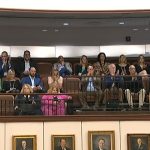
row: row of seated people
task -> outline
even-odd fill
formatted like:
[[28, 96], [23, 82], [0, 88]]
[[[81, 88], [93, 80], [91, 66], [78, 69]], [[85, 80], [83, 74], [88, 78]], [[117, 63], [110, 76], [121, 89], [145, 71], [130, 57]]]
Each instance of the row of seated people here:
[[[116, 67], [114, 64], [110, 64], [109, 66], [108, 64], [109, 75], [103, 76], [95, 76], [95, 70], [93, 66], [88, 66], [87, 73], [85, 77], [84, 75], [79, 79], [75, 81], [79, 81], [76, 87], [78, 89], [73, 91], [78, 91], [77, 93], [79, 96], [80, 103], [82, 104], [83, 108], [88, 108], [87, 99], [88, 95], [95, 95], [95, 103], [94, 108], [99, 108], [100, 103], [106, 104], [106, 103], [110, 98], [111, 97], [115, 97], [112, 95], [118, 95], [119, 102], [123, 102], [123, 93], [125, 90], [125, 95], [128, 101], [129, 106], [132, 108], [133, 106], [133, 102], [132, 97], [134, 92], [139, 94], [139, 110], [142, 107], [145, 99], [145, 95], [146, 91], [143, 86], [142, 81], [142, 77], [137, 75], [134, 65], [129, 66], [129, 71], [131, 76], [122, 76], [116, 75]], [[3, 86], [4, 91], [9, 92], [18, 92], [24, 84], [28, 84], [31, 85], [33, 91], [36, 92], [45, 92], [44, 89], [41, 79], [39, 77], [35, 77], [36, 69], [33, 67], [31, 67], [29, 73], [30, 71], [30, 76], [22, 78], [20, 84], [19, 79], [15, 80], [15, 74], [14, 70], [9, 70], [7, 75], [8, 79], [4, 81]], [[55, 87], [61, 89], [59, 90], [64, 91], [63, 80], [64, 80], [59, 74], [58, 70], [54, 69], [52, 75], [53, 76], [48, 77], [49, 88], [53, 87], [55, 84]], [[74, 85], [72, 85], [72, 88], [74, 88]], [[80, 87], [80, 83], [81, 85], [81, 90]], [[70, 85], [69, 87], [66, 88], [70, 88]]]
[[[1, 55], [0, 68], [0, 76], [2, 77], [7, 75], [7, 71], [11, 68], [13, 68], [15, 70], [16, 74], [17, 77], [21, 78], [25, 76], [29, 75], [29, 68], [34, 67], [36, 68], [38, 74], [49, 74], [51, 71], [53, 67], [59, 70], [59, 74], [63, 77], [67, 75], [77, 75], [81, 76], [82, 75], [87, 74], [87, 68], [89, 64], [90, 64], [86, 55], [82, 55], [80, 59], [80, 62], [78, 63], [73, 67], [71, 66], [72, 62], [66, 62], [63, 56], [59, 56], [58, 59], [57, 63], [54, 63], [52, 66], [52, 63], [48, 63], [49, 66], [45, 66], [47, 68], [43, 71], [45, 72], [40, 71], [44, 69], [44, 64], [40, 67], [41, 62], [36, 64], [31, 58], [30, 51], [26, 50], [24, 53], [23, 57], [19, 58], [13, 63], [8, 55], [9, 54], [5, 51], [3, 51]], [[99, 53], [97, 57], [97, 62], [95, 61], [94, 65], [93, 63], [94, 68], [96, 71], [96, 75], [105, 75], [109, 73], [108, 68], [109, 63], [106, 57], [105, 53]], [[129, 75], [129, 64], [125, 55], [120, 55], [118, 64], [117, 62], [116, 65], [116, 73], [122, 75]], [[142, 75], [144, 73], [150, 74], [150, 67], [148, 63], [146, 63], [143, 55], [139, 55], [137, 62], [135, 65], [136, 71], [137, 73]]]
[[19, 94], [16, 93], [15, 95], [0, 95], [0, 114], [3, 115], [50, 115], [48, 116], [55, 115], [63, 115], [67, 114], [69, 109], [68, 105], [67, 105], [69, 100], [73, 98], [70, 95], [62, 94], [59, 93], [59, 89], [55, 87], [51, 87], [48, 91], [48, 93], [41, 94], [37, 94], [33, 93], [33, 91], [32, 87], [28, 84], [24, 84]]

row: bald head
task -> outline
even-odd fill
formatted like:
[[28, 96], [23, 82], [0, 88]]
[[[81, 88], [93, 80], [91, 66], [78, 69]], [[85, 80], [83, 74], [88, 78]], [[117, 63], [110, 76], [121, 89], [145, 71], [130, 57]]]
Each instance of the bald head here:
[[109, 64], [108, 67], [110, 75], [115, 75], [116, 69], [116, 68], [115, 64], [111, 63], [113, 64]]
[[31, 77], [35, 77], [36, 71], [35, 67], [31, 67], [30, 70], [30, 75]]

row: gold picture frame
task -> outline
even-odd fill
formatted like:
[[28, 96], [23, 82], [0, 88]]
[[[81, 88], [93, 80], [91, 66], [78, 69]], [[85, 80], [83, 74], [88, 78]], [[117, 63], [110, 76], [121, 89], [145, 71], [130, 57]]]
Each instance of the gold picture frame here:
[[22, 150], [20, 149], [24, 146], [25, 148], [26, 146], [28, 150], [37, 150], [37, 144], [36, 135], [15, 135], [14, 137], [13, 135], [12, 146], [13, 150]]
[[115, 135], [114, 131], [88, 131], [88, 149], [91, 150], [98, 150], [99, 147], [103, 148], [103, 150], [115, 150]]
[[127, 134], [127, 144], [128, 150], [138, 150], [136, 149], [143, 150], [150, 150], [150, 134]]
[[65, 145], [66, 150], [75, 150], [75, 135], [53, 135], [51, 136], [52, 150], [59, 150], [61, 148], [61, 144], [64, 145]]

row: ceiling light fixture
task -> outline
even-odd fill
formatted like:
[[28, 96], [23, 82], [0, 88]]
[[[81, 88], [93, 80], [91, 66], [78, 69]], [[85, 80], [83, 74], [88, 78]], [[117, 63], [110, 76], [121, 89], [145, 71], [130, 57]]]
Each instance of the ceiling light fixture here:
[[143, 29], [146, 31], [147, 31], [150, 29], [148, 28]]
[[126, 23], [124, 22], [119, 22], [120, 25], [124, 25]]
[[65, 26], [68, 26], [70, 24], [66, 22], [62, 24]]
[[54, 29], [55, 32], [59, 32], [59, 29]]
[[49, 31], [46, 29], [41, 30], [44, 32], [45, 32]]
[[138, 31], [140, 29], [137, 28], [135, 28], [131, 30], [135, 31]]

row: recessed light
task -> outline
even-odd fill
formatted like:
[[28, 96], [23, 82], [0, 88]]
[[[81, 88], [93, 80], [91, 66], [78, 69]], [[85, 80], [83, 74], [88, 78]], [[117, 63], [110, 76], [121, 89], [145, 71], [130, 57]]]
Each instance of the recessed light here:
[[124, 22], [119, 22], [120, 25], [124, 25], [126, 23]]
[[68, 26], [70, 24], [66, 22], [62, 24], [65, 26]]
[[135, 31], [138, 31], [140, 29], [137, 28], [135, 28], [131, 30]]
[[147, 31], [150, 29], [148, 28], [143, 29], [146, 31]]
[[49, 31], [46, 29], [41, 30], [44, 32], [45, 32]]
[[59, 29], [54, 29], [55, 32], [59, 32]]

